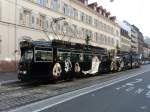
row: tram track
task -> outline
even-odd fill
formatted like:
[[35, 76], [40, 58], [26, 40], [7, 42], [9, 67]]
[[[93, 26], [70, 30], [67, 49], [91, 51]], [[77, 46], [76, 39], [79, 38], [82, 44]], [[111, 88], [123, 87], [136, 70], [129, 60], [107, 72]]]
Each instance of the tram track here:
[[[110, 80], [114, 78], [121, 77], [125, 75], [131, 74], [136, 72], [137, 73], [142, 70], [144, 70], [141, 68], [139, 69], [137, 69], [129, 70], [125, 72], [124, 71], [122, 72], [112, 74], [108, 74], [101, 76], [92, 77], [80, 79], [74, 81], [68, 82], [62, 81], [55, 84], [47, 83], [28, 82], [23, 82], [25, 83], [19, 82], [3, 86], [0, 87], [0, 111], [9, 110], [13, 108], [14, 108], [31, 103], [45, 99], [62, 94], [68, 92], [86, 87], [102, 82]], [[146, 69], [148, 69], [147, 67]]]

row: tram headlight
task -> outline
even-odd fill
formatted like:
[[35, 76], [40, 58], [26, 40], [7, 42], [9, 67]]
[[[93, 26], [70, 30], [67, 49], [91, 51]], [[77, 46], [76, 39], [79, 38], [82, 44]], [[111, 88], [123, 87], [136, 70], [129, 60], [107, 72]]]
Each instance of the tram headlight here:
[[22, 71], [19, 70], [18, 73], [22, 74]]
[[22, 73], [25, 74], [27, 74], [27, 71], [24, 70]]

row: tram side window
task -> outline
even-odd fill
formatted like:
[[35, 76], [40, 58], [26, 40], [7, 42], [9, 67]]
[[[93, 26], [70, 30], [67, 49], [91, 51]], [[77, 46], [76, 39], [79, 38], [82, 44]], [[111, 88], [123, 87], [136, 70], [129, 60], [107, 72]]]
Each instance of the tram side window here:
[[101, 58], [102, 62], [106, 62], [108, 59], [108, 57], [106, 56], [102, 56], [102, 60]]
[[38, 61], [40, 62], [44, 61], [42, 62], [47, 62], [52, 61], [52, 52], [51, 51], [37, 50], [35, 52], [35, 59], [38, 63]]
[[21, 58], [21, 60], [32, 60], [33, 56], [33, 51], [29, 50], [28, 50], [24, 52]]
[[81, 53], [72, 53], [71, 58], [72, 61], [75, 62], [82, 62], [83, 60], [83, 54]]
[[92, 59], [92, 55], [88, 54], [84, 54], [84, 61], [91, 61]]
[[58, 52], [57, 56], [58, 56], [59, 61], [65, 61], [66, 59], [70, 59], [70, 52]]

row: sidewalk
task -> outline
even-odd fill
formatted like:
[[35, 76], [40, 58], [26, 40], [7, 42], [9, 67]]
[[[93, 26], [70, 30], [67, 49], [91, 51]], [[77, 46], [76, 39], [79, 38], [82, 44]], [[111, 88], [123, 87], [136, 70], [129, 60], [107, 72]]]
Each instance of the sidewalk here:
[[1, 85], [9, 83], [14, 82], [18, 80], [17, 77], [17, 73], [16, 72], [12, 72], [6, 73], [0, 72], [0, 85]]

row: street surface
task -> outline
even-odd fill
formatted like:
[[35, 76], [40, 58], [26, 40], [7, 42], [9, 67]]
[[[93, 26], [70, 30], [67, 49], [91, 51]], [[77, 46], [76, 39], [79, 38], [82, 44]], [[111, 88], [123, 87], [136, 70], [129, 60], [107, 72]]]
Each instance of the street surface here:
[[87, 94], [76, 98], [66, 102], [52, 107], [41, 112], [150, 112], [150, 72], [147, 72], [137, 76], [118, 83], [104, 88]]
[[11, 73], [0, 73], [0, 82], [5, 81], [17, 80], [17, 73], [13, 72], [9, 72]]
[[[150, 65], [145, 65], [140, 68], [111, 74], [104, 74], [104, 75], [80, 79], [70, 82], [60, 82], [56, 84], [48, 84], [26, 83], [20, 83], [18, 82], [4, 86], [0, 86], [0, 111], [21, 112], [28, 112], [32, 111], [36, 112], [40, 111], [47, 112], [121, 112], [142, 112], [146, 112], [150, 109], [148, 106], [150, 98], [150, 86], [149, 88], [150, 80], [150, 69]], [[53, 103], [42, 104], [45, 100], [49, 101], [49, 98]], [[51, 105], [51, 107], [48, 106], [45, 108], [46, 105]], [[64, 100], [65, 96], [68, 100]], [[72, 97], [74, 94], [76, 97]], [[81, 93], [84, 91], [84, 94]]]

